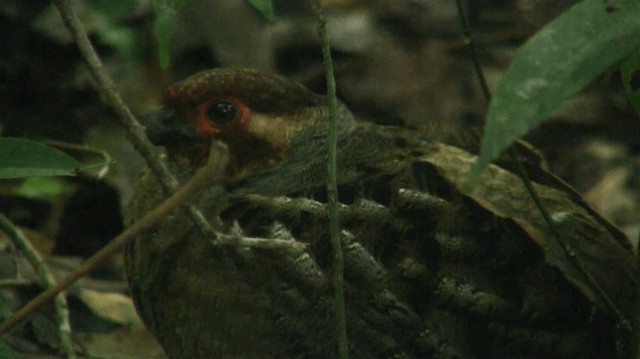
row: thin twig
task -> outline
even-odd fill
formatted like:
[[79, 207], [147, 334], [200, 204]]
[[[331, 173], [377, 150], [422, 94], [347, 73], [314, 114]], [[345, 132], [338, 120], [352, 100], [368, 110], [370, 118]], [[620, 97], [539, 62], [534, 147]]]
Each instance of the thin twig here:
[[158, 178], [165, 191], [170, 192], [176, 189], [179, 183], [157, 156], [155, 147], [145, 135], [144, 128], [136, 119], [117, 91], [116, 86], [107, 73], [100, 59], [88, 38], [81, 22], [74, 10], [69, 0], [53, 0], [66, 26], [80, 51], [100, 89], [103, 93], [109, 104], [117, 114], [118, 119], [122, 125], [129, 140], [144, 159], [147, 165]]
[[[515, 166], [519, 176], [533, 201], [540, 212], [552, 235], [557, 244], [562, 250], [567, 259], [584, 277], [587, 283], [595, 293], [596, 295], [618, 322], [626, 331], [631, 332], [631, 327], [629, 321], [625, 318], [612, 300], [605, 291], [588, 271], [581, 258], [576, 255], [572, 255], [573, 250], [568, 242], [563, 237], [557, 228], [549, 212], [542, 202], [537, 192], [533, 186], [526, 171], [519, 158], [518, 153], [516, 148], [509, 148], [508, 153]], [[466, 12], [461, 0], [456, 0], [463, 31], [464, 40], [470, 50], [472, 60], [483, 94], [486, 104], [490, 104], [491, 95], [482, 69]]]
[[335, 314], [338, 357], [342, 359], [348, 359], [346, 315], [344, 292], [344, 260], [339, 233], [338, 202], [336, 158], [337, 158], [337, 105], [336, 88], [332, 62], [330, 40], [326, 28], [326, 20], [320, 4], [318, 0], [314, 4], [314, 10], [317, 20], [317, 30], [322, 43], [323, 60], [325, 65], [327, 89], [327, 95], [329, 99], [329, 129], [327, 138], [328, 154], [327, 169], [328, 173], [327, 182], [327, 188], [329, 219], [329, 228], [333, 259], [332, 266], [333, 276], [332, 280], [334, 288]]
[[[100, 59], [88, 38], [78, 17], [70, 4], [70, 0], [53, 0], [65, 24], [77, 45], [91, 72], [108, 101], [110, 105], [116, 112], [127, 137], [134, 147], [143, 158], [147, 165], [156, 176], [167, 195], [176, 190], [178, 182], [162, 161], [157, 157], [154, 145], [148, 140], [143, 127], [137, 120], [120, 96], [114, 83], [107, 73]], [[218, 234], [213, 229], [200, 211], [192, 205], [188, 205], [187, 212], [197, 228], [207, 237], [213, 238], [213, 243], [218, 243]]]
[[[53, 275], [49, 270], [44, 261], [40, 255], [23, 234], [21, 230], [14, 225], [4, 214], [0, 213], [0, 230], [4, 231], [29, 262], [34, 269], [43, 287], [50, 288], [54, 286], [56, 281]], [[76, 358], [71, 335], [71, 326], [69, 320], [69, 313], [66, 298], [62, 293], [58, 293], [55, 297], [53, 302], [55, 317], [60, 338], [60, 352], [66, 358]]]

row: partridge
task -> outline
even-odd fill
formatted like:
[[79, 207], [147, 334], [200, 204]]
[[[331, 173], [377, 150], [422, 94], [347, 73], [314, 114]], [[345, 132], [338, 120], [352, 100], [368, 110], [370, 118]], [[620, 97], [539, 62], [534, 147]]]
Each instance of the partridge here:
[[[626, 237], [589, 207], [569, 187], [542, 180], [533, 184], [565, 242], [566, 251], [561, 248], [517, 175], [502, 167], [490, 165], [476, 185], [467, 181], [476, 156], [458, 148], [430, 140], [417, 131], [356, 121], [346, 106], [338, 104], [338, 170], [340, 234], [344, 252], [348, 349], [352, 358], [610, 358], [623, 353], [628, 338], [621, 321], [632, 316], [635, 256]], [[183, 183], [206, 161], [211, 141], [222, 141], [228, 148], [228, 161], [219, 184], [204, 192], [194, 201], [218, 231], [229, 234], [307, 243], [306, 250], [298, 251], [218, 245], [195, 228], [184, 210], [178, 210], [126, 248], [125, 265], [132, 296], [140, 316], [171, 358], [330, 358], [336, 356], [331, 274], [332, 268], [325, 189], [327, 152], [328, 100], [280, 76], [239, 68], [204, 70], [170, 87], [155, 118], [153, 139], [166, 148], [166, 160]], [[130, 225], [163, 200], [164, 193], [154, 176], [146, 169], [136, 186], [126, 219]], [[581, 270], [574, 265], [575, 258], [584, 264]]]

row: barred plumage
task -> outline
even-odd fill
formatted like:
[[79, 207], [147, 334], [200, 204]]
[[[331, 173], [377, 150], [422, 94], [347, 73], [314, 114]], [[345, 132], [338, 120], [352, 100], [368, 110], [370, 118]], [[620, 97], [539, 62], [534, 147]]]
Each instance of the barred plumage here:
[[[465, 183], [475, 156], [454, 147], [424, 140], [417, 132], [400, 128], [357, 123], [343, 107], [338, 159], [341, 237], [344, 245], [349, 350], [355, 358], [409, 358], [614, 357], [627, 339], [615, 330], [617, 322], [581, 274], [573, 267], [556, 244], [517, 175], [492, 165], [475, 188]], [[283, 88], [274, 88], [271, 94], [234, 93], [233, 98], [249, 107], [250, 115], [237, 125], [209, 123], [229, 146], [236, 165], [229, 166], [220, 187], [200, 197], [196, 202], [221, 230], [243, 235], [304, 242], [310, 244], [304, 253], [215, 246], [194, 229], [186, 215], [179, 211], [127, 249], [126, 266], [135, 303], [144, 321], [172, 358], [325, 358], [334, 356], [334, 326], [332, 320], [331, 261], [325, 200], [324, 101], [317, 101], [317, 94], [306, 102], [297, 91], [292, 104]], [[535, 186], [577, 256], [625, 316], [630, 317], [635, 259], [625, 238], [570, 191], [539, 184]], [[290, 108], [284, 121], [292, 121], [294, 137], [279, 145], [246, 125], [257, 114], [282, 118], [282, 111], [270, 114], [266, 104], [258, 112], [248, 104], [261, 99], [278, 102], [272, 108]], [[165, 144], [172, 164], [184, 180], [194, 173], [209, 139], [202, 137], [198, 143]], [[161, 189], [148, 171], [139, 181], [128, 215], [128, 223], [135, 221], [162, 199]], [[232, 69], [212, 71], [207, 77], [230, 76], [240, 82], [249, 73], [252, 81], [274, 84], [287, 80], [248, 70]], [[198, 87], [196, 92], [221, 94], [219, 89], [202, 88], [218, 82], [187, 81], [175, 88]], [[270, 151], [245, 151], [237, 147], [261, 141]], [[175, 119], [195, 128], [192, 112], [184, 111]], [[247, 142], [229, 140], [240, 132]], [[251, 164], [249, 172], [238, 164]], [[268, 86], [251, 86], [267, 92]], [[309, 108], [294, 108], [304, 103]]]

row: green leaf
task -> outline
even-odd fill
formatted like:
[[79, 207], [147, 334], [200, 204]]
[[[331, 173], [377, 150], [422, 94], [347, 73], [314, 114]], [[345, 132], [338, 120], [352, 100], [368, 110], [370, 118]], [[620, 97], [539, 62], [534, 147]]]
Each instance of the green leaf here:
[[76, 159], [81, 163], [81, 167], [75, 172], [80, 175], [102, 178], [107, 174], [112, 161], [110, 156], [106, 151], [86, 145], [82, 145], [58, 141], [47, 141], [44, 143], [56, 149], [60, 150]]
[[[13, 312], [10, 308], [8, 301], [3, 295], [0, 295], [0, 319], [3, 321], [10, 318], [12, 316]], [[5, 358], [1, 356], [0, 354], [0, 358]]]
[[640, 51], [636, 51], [631, 55], [621, 64], [620, 69], [624, 90], [630, 104], [638, 115], [640, 115]]
[[63, 152], [48, 146], [40, 142], [18, 138], [0, 137], [0, 178], [4, 179], [37, 176], [75, 175], [75, 170], [81, 165], [78, 161]]
[[170, 63], [169, 48], [170, 41], [176, 16], [182, 7], [186, 4], [188, 0], [153, 0], [153, 6], [155, 17], [155, 28], [158, 44], [158, 54], [161, 66], [163, 69], [167, 69]]
[[139, 6], [139, 0], [93, 0], [85, 2], [87, 6], [102, 14], [114, 22], [121, 20], [132, 15]]
[[83, 15], [82, 22], [91, 32], [95, 34], [101, 43], [115, 48], [118, 54], [122, 55], [129, 61], [134, 61], [139, 59], [143, 56], [140, 49], [140, 43], [139, 34], [140, 30], [132, 28], [130, 24], [126, 24], [125, 20], [131, 18], [139, 7], [139, 0], [93, 0], [84, 2], [88, 8]]
[[13, 359], [17, 357], [14, 351], [8, 345], [1, 341], [0, 342], [0, 358], [9, 359]]
[[472, 175], [476, 180], [486, 165], [495, 159], [515, 140], [536, 126], [564, 102], [586, 86], [599, 74], [611, 67], [640, 46], [640, 1], [618, 0], [584, 0], [571, 8], [542, 29], [521, 47], [500, 81], [488, 110], [487, 123], [481, 145], [480, 154]]
[[73, 190], [73, 186], [66, 182], [58, 178], [50, 177], [30, 177], [24, 179], [15, 190], [15, 194], [22, 197], [43, 199], [54, 198], [72, 191]]
[[266, 20], [270, 23], [275, 23], [276, 17], [273, 5], [272, 0], [248, 0], [251, 5], [261, 13]]

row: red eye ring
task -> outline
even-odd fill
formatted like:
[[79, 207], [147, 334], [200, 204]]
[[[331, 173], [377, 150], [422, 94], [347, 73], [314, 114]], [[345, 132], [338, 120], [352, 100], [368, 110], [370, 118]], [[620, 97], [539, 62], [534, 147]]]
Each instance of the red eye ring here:
[[203, 137], [209, 137], [218, 135], [229, 128], [245, 124], [249, 116], [250, 112], [249, 108], [241, 101], [234, 98], [214, 98], [200, 105], [196, 108], [195, 119], [195, 124], [198, 134]]

